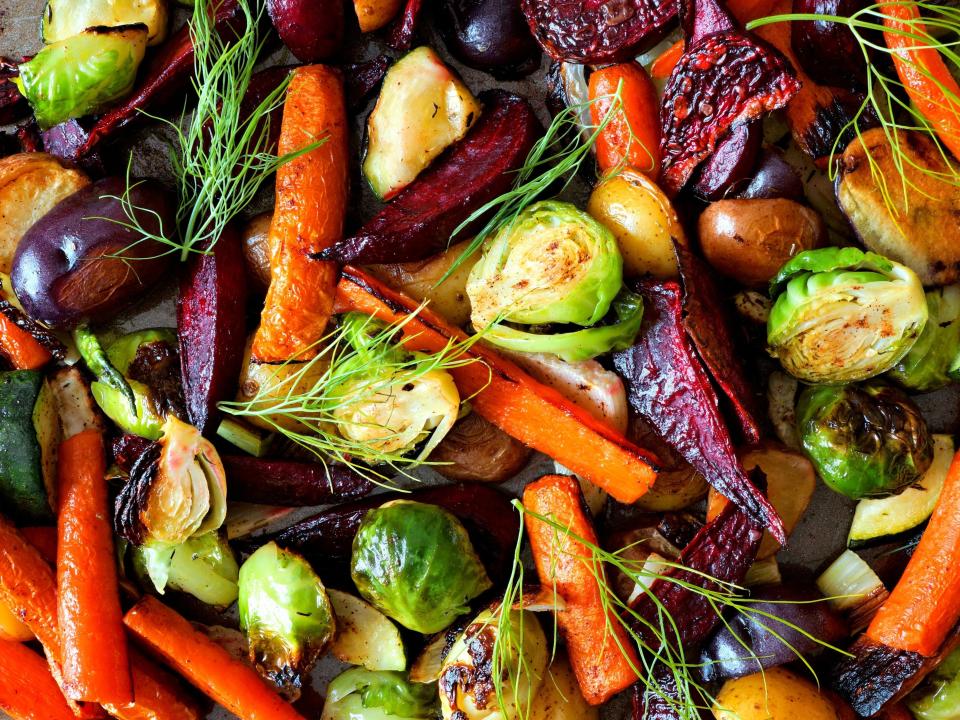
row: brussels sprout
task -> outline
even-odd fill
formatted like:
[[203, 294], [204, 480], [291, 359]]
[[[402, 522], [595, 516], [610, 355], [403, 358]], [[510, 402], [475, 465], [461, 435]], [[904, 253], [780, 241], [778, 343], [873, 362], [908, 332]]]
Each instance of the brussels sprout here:
[[960, 720], [960, 648], [950, 655], [929, 675], [924, 683], [908, 697], [907, 704], [915, 720]]
[[445, 628], [458, 616], [469, 611], [468, 602], [492, 586], [491, 582], [469, 539], [467, 532], [457, 518], [439, 506], [398, 499], [366, 513], [354, 539], [350, 573], [362, 596], [377, 608], [407, 628], [426, 634], [437, 632]]
[[270, 542], [253, 553], [240, 568], [238, 601], [241, 627], [247, 635], [251, 660], [261, 674], [281, 687], [300, 685], [300, 679], [332, 642], [335, 632], [335, 620], [331, 604], [321, 580], [303, 558]]
[[384, 671], [376, 672], [357, 668], [353, 668], [342, 673], [330, 682], [321, 720], [428, 720], [436, 717], [437, 698], [435, 685], [409, 682], [403, 673]]
[[132, 89], [138, 67], [144, 56], [148, 37], [147, 26], [140, 24], [113, 27], [95, 27], [44, 48], [29, 61], [19, 66], [19, 77], [14, 80], [32, 107], [40, 128], [46, 129], [70, 119], [90, 114], [107, 104], [124, 96]]
[[944, 387], [957, 378], [957, 373], [960, 368], [960, 286], [953, 285], [928, 292], [926, 296], [929, 318], [920, 336], [910, 350], [894, 367], [888, 374], [893, 379], [908, 389], [924, 392]]
[[157, 440], [162, 436], [164, 419], [158, 415], [150, 398], [149, 387], [136, 381], [126, 380], [133, 393], [135, 404], [135, 412], [124, 393], [116, 388], [101, 381], [91, 382], [91, 392], [97, 404], [107, 417], [126, 433], [137, 435], [152, 440]]
[[929, 467], [933, 458], [933, 446], [931, 436], [919, 409], [902, 391], [884, 384], [873, 383], [860, 386], [810, 386], [802, 392], [797, 405], [797, 422], [802, 446], [826, 484], [837, 492], [855, 499], [893, 494], [903, 490], [917, 480]]
[[190, 594], [204, 603], [225, 608], [238, 598], [238, 566], [232, 550], [226, 540], [215, 532], [211, 532], [191, 538], [179, 545], [152, 540], [134, 548], [132, 557], [134, 570], [142, 582], [149, 580], [158, 593], [163, 594], [167, 587]]
[[878, 255], [849, 247], [820, 249], [800, 253], [784, 265], [771, 283], [771, 297], [775, 300], [766, 326], [769, 351], [791, 375], [811, 383], [842, 383], [866, 379], [887, 372], [907, 354], [922, 331], [929, 315], [921, 282], [912, 270]]
[[[530, 611], [512, 609], [504, 629], [508, 630], [510, 638], [502, 641], [506, 657], [501, 658], [501, 672], [505, 675], [499, 678], [491, 677], [488, 668], [492, 665], [494, 645], [498, 638], [499, 610], [488, 610], [480, 613], [456, 640], [444, 659], [439, 682], [441, 706], [444, 720], [512, 720], [528, 716], [547, 669], [548, 657], [547, 640], [536, 616]], [[499, 685], [501, 693], [498, 699], [495, 683]], [[514, 671], [522, 665], [523, 672]]]
[[170, 328], [148, 328], [125, 334], [109, 343], [105, 349], [107, 357], [112, 365], [122, 373], [127, 374], [142, 345], [159, 342], [168, 344], [171, 348], [176, 348], [178, 344], [177, 332]]

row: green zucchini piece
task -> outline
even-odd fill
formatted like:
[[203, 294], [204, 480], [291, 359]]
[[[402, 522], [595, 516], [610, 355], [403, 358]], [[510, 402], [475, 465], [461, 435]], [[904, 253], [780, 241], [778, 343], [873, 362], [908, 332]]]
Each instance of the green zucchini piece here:
[[41, 450], [34, 424], [34, 412], [44, 379], [39, 371], [18, 370], [0, 373], [0, 498], [3, 508], [21, 522], [42, 522], [52, 519], [52, 512], [44, 480]]
[[49, 44], [65, 40], [93, 27], [112, 27], [134, 24], [144, 24], [148, 31], [148, 45], [157, 45], [166, 38], [169, 21], [169, 14], [166, 0], [48, 0], [43, 14], [41, 31], [43, 42]]
[[950, 435], [933, 435], [934, 455], [932, 464], [916, 483], [899, 494], [883, 498], [861, 500], [857, 505], [848, 537], [848, 546], [855, 547], [872, 541], [898, 535], [914, 528], [926, 521], [934, 510], [954, 455], [954, 442]]
[[42, 476], [48, 497], [52, 506], [56, 507], [57, 467], [58, 450], [62, 437], [60, 418], [54, 393], [49, 382], [45, 378], [41, 383], [39, 392], [32, 413], [32, 421], [40, 450], [40, 459]]
[[269, 449], [273, 436], [260, 429], [243, 422], [228, 417], [223, 419], [217, 429], [216, 434], [245, 452], [256, 457], [263, 457]]

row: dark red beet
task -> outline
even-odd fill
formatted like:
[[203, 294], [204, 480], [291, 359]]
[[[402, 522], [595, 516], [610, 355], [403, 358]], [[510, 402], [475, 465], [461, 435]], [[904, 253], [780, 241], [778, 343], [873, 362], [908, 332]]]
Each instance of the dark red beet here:
[[[678, 708], [684, 707], [693, 699], [681, 697], [676, 684], [674, 673], [664, 663], [657, 663], [654, 667], [650, 680], [658, 686], [656, 691], [642, 683], [638, 683], [633, 687], [631, 716], [633, 720], [682, 720]], [[705, 699], [701, 699], [700, 706], [707, 706]], [[687, 689], [693, 692], [697, 692], [696, 688], [691, 686]]]
[[[861, 47], [848, 27], [834, 22], [804, 20], [790, 23], [792, 34], [792, 47], [804, 71], [818, 83], [828, 86], [857, 90], [864, 90], [867, 77], [866, 62]], [[795, 0], [792, 9], [796, 13], [830, 15], [848, 17], [868, 4], [862, 0]]]
[[298, 507], [319, 505], [361, 497], [370, 493], [376, 487], [373, 483], [343, 465], [299, 462], [288, 460], [272, 460], [240, 455], [220, 455], [229, 480], [231, 499], [247, 502], [288, 507]]
[[360, 111], [369, 97], [381, 83], [390, 65], [390, 59], [385, 55], [379, 55], [378, 57], [366, 62], [349, 65], [344, 69], [345, 90], [348, 107], [355, 112]]
[[337, 52], [342, 45], [344, 32], [344, 0], [267, 0], [268, 13], [282, 41], [301, 62], [312, 63], [328, 58]]
[[427, 258], [445, 249], [452, 231], [473, 212], [511, 187], [516, 176], [514, 171], [522, 166], [531, 148], [543, 130], [528, 101], [505, 91], [492, 91], [481, 96], [485, 107], [484, 112], [464, 139], [452, 147], [355, 234], [319, 254], [320, 259], [359, 264], [408, 262]]
[[181, 280], [177, 308], [177, 315], [181, 369], [184, 397], [190, 422], [202, 432], [213, 430], [217, 416], [216, 403], [233, 395], [240, 372], [246, 336], [245, 313], [248, 290], [241, 238], [235, 227], [230, 224], [209, 254], [195, 254]]
[[113, 439], [111, 446], [113, 461], [121, 472], [129, 473], [139, 457], [155, 444], [151, 441], [143, 437], [131, 434], [123, 434]]
[[395, 50], [406, 51], [411, 48], [416, 31], [423, 9], [423, 0], [407, 0], [402, 15], [394, 24], [388, 32], [387, 41], [388, 46]]
[[707, 201], [713, 201], [725, 197], [731, 189], [748, 178], [755, 165], [762, 146], [763, 133], [761, 123], [756, 120], [733, 127], [726, 137], [721, 141], [712, 155], [698, 167], [691, 183], [694, 194]]
[[765, 151], [744, 188], [735, 192], [735, 197], [746, 199], [775, 199], [779, 198], [800, 201], [804, 198], [804, 190], [802, 180], [794, 167], [784, 159], [778, 151], [770, 149]]

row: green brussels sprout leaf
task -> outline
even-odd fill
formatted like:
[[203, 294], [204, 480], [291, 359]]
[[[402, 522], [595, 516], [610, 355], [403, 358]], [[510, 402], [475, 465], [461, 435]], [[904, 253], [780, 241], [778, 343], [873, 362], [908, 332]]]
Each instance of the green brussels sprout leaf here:
[[131, 407], [125, 394], [115, 387], [100, 381], [91, 382], [91, 392], [97, 404], [107, 417], [125, 432], [153, 440], [158, 440], [162, 436], [164, 419], [158, 415], [149, 394], [149, 389], [145, 384], [131, 380], [126, 380], [133, 394], [135, 411]]
[[386, 671], [376, 672], [357, 668], [346, 671], [332, 680], [328, 686], [326, 702], [321, 720], [427, 720], [437, 717], [437, 692], [435, 684], [422, 684], [409, 682], [403, 673]]
[[105, 350], [109, 362], [123, 374], [127, 373], [141, 346], [148, 343], [163, 342], [175, 349], [178, 345], [178, 339], [175, 330], [168, 328], [148, 328], [125, 334], [108, 343]]
[[907, 705], [916, 720], [957, 720], [960, 716], [960, 648], [950, 655], [929, 675], [924, 683], [907, 698]]
[[222, 607], [230, 606], [237, 598], [239, 569], [233, 553], [226, 540], [214, 532], [190, 538], [182, 544], [165, 543], [160, 541], [149, 541], [133, 549], [133, 568], [142, 581], [148, 579], [159, 593], [163, 594], [167, 587], [190, 594], [206, 604]]
[[960, 286], [953, 285], [928, 292], [926, 296], [929, 318], [922, 333], [908, 353], [887, 374], [907, 389], [924, 392], [942, 388], [957, 379], [954, 375], [960, 362]]
[[875, 253], [863, 251], [853, 247], [833, 247], [801, 252], [786, 262], [770, 282], [770, 294], [773, 299], [781, 293], [789, 281], [799, 274], [829, 272], [839, 270], [863, 270], [886, 274], [890, 273], [894, 267], [894, 263], [885, 257]]

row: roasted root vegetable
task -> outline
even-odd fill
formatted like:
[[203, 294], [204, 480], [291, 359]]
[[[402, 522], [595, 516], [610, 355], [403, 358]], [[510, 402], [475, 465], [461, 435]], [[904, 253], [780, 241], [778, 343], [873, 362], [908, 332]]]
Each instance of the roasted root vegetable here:
[[72, 709], [68, 706], [58, 685], [52, 676], [47, 663], [43, 657], [22, 643], [6, 639], [0, 639], [0, 671], [5, 679], [0, 688], [0, 709], [14, 720], [74, 720], [75, 716]]
[[[564, 602], [564, 608], [556, 613], [558, 625], [565, 640], [570, 660], [585, 699], [592, 705], [602, 704], [615, 694], [636, 682], [639, 660], [633, 649], [633, 643], [617, 620], [611, 618], [612, 609], [603, 595], [602, 577], [598, 578], [592, 555], [582, 542], [597, 544], [597, 538], [589, 517], [584, 514], [582, 495], [576, 480], [569, 476], [548, 475], [527, 486], [523, 495], [526, 527], [541, 583], [547, 587], [552, 587]], [[569, 530], [566, 534], [534, 516], [541, 516]]]
[[[809, 20], [800, 20], [790, 24], [791, 47], [803, 71], [810, 75], [815, 82], [826, 86], [846, 88], [851, 90], [863, 89], [867, 74], [866, 60], [851, 30], [840, 23]], [[797, 13], [818, 13], [848, 17], [863, 7], [854, 0], [795, 0], [792, 10]]]
[[146, 25], [148, 33], [148, 45], [159, 45], [166, 38], [169, 21], [169, 10], [167, 0], [122, 0], [106, 3], [95, 0], [47, 0], [42, 16], [41, 35], [45, 44], [56, 43], [76, 36], [89, 28], [98, 27], [113, 27], [137, 24]]
[[347, 121], [342, 82], [336, 70], [318, 65], [295, 69], [287, 90], [278, 153], [284, 154], [301, 150], [310, 143], [326, 138], [323, 145], [283, 165], [277, 172], [275, 211], [270, 231], [271, 282], [251, 353], [256, 360], [278, 362], [311, 357], [316, 351], [315, 344], [323, 337], [332, 306], [337, 269], [333, 263], [315, 261], [310, 256], [337, 242], [342, 236], [349, 190]]
[[448, 48], [455, 57], [468, 66], [489, 72], [496, 77], [512, 78], [529, 74], [539, 66], [540, 49], [530, 33], [519, 5], [508, 0], [455, 0], [444, 5], [446, 22], [440, 25]]
[[268, 0], [267, 5], [268, 13], [282, 41], [301, 62], [312, 63], [329, 58], [339, 49], [343, 41], [344, 27], [344, 2], [340, 0]]
[[403, 4], [403, 0], [352, 0], [361, 32], [366, 33], [381, 29], [397, 16]]
[[706, 201], [719, 200], [733, 193], [736, 187], [748, 181], [749, 175], [756, 165], [762, 144], [762, 126], [760, 120], [754, 120], [734, 126], [730, 131], [717, 145], [715, 150], [696, 170], [690, 182], [692, 194]]
[[323, 465], [317, 462], [304, 462], [280, 459], [274, 460], [238, 455], [225, 455], [221, 457], [229, 482], [231, 498], [238, 501], [285, 506], [311, 506], [360, 497], [369, 493], [374, 489], [374, 484], [369, 480], [340, 465]]
[[244, 224], [241, 234], [244, 260], [250, 283], [260, 294], [264, 294], [268, 289], [271, 277], [269, 231], [272, 221], [272, 213], [261, 213]]
[[403, 641], [397, 626], [384, 615], [368, 603], [353, 595], [334, 589], [326, 589], [334, 612], [337, 631], [329, 652], [342, 661], [352, 665], [360, 665], [368, 670], [401, 672], [407, 667], [407, 659]]
[[713, 707], [714, 720], [787, 720], [801, 716], [813, 720], [836, 720], [838, 713], [835, 703], [813, 683], [781, 667], [727, 681], [716, 697]]
[[458, 481], [503, 482], [513, 477], [525, 467], [531, 456], [530, 449], [476, 413], [472, 412], [455, 424], [451, 430], [432, 451], [430, 457], [431, 462], [437, 463], [434, 469], [446, 478]]
[[660, 158], [660, 136], [658, 96], [652, 81], [642, 66], [635, 62], [627, 62], [594, 70], [589, 79], [590, 114], [593, 125], [599, 127], [613, 108], [616, 95], [620, 98], [619, 109], [606, 121], [606, 125], [596, 138], [597, 165], [602, 173], [625, 164], [654, 179], [659, 174]]

